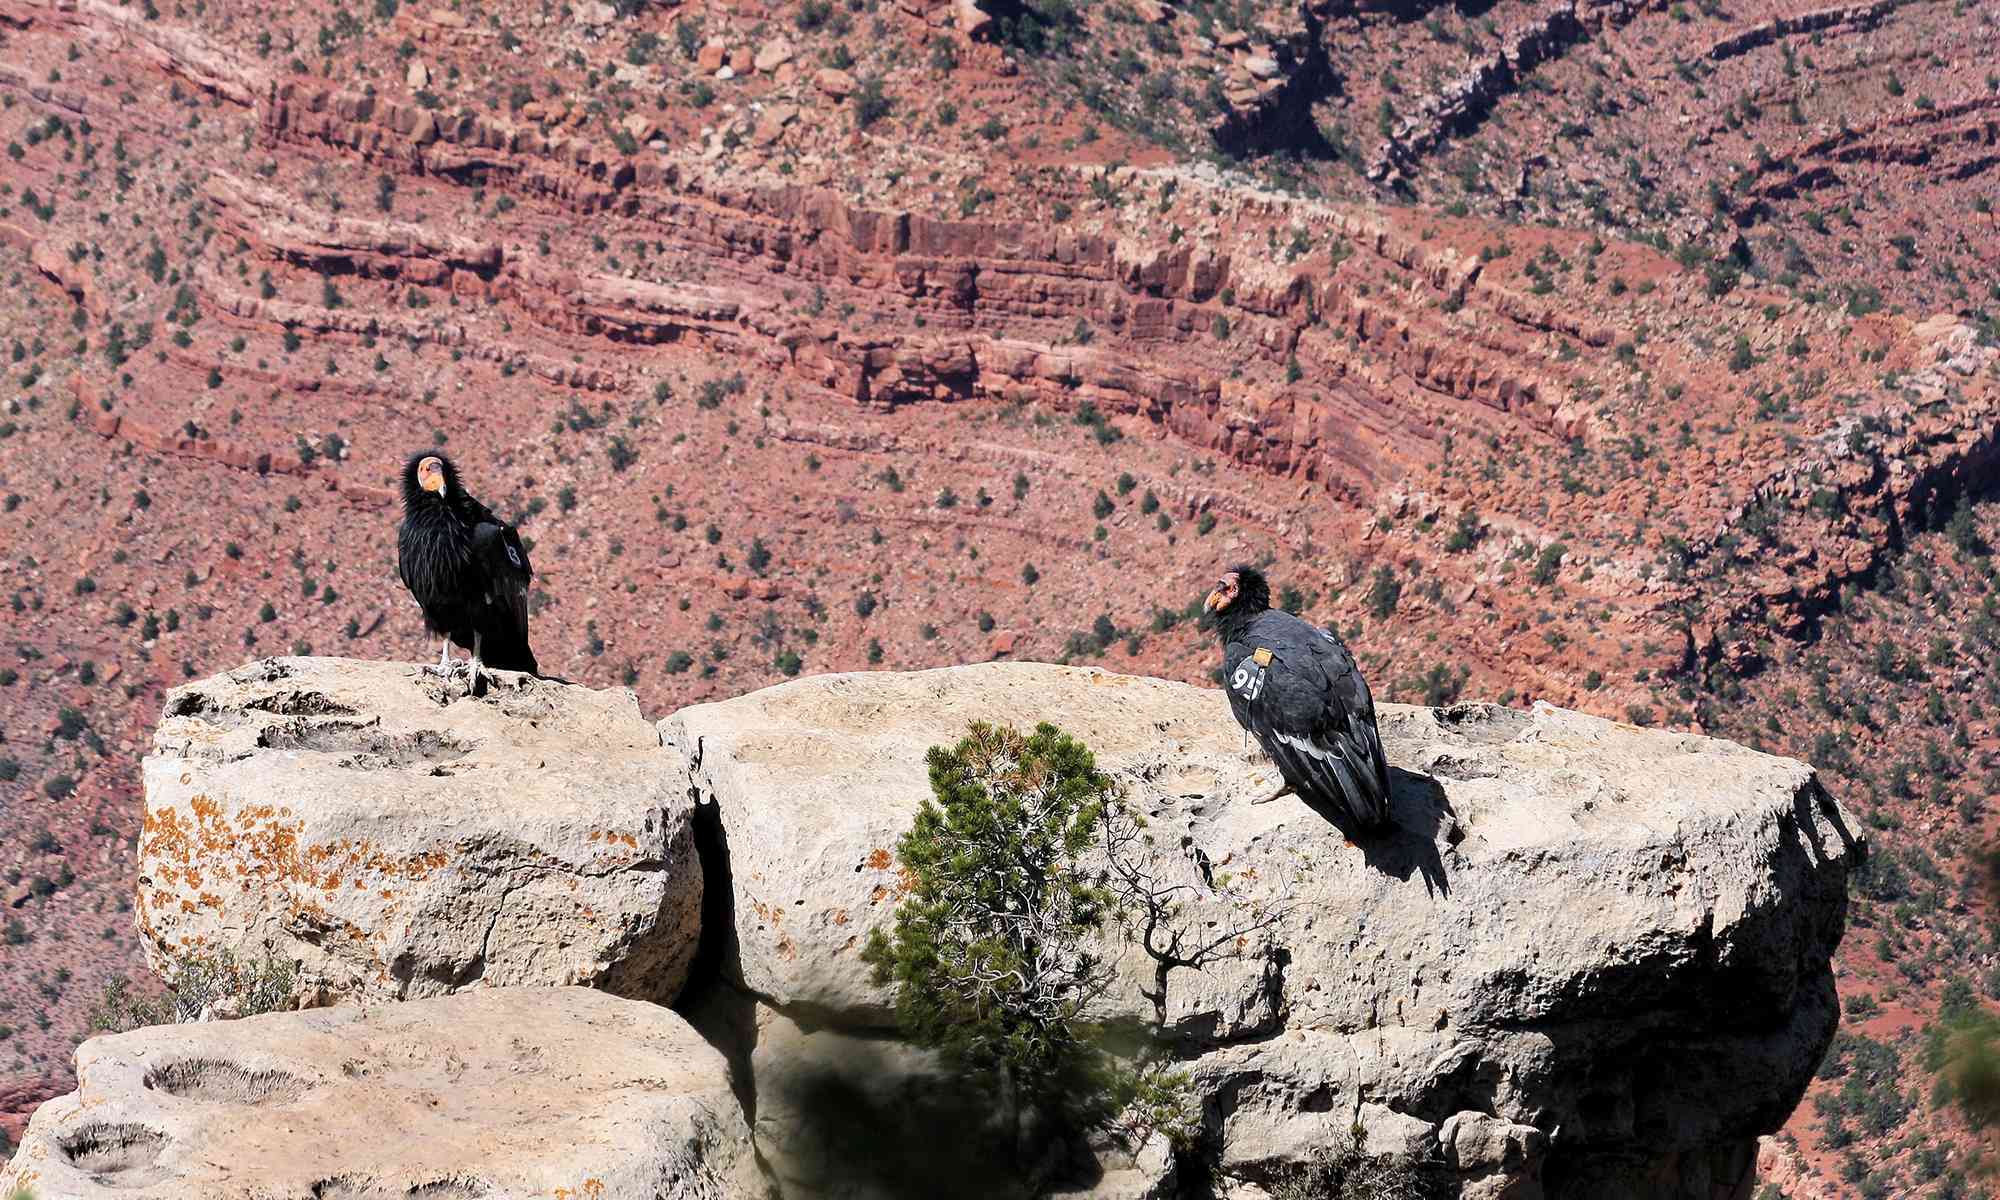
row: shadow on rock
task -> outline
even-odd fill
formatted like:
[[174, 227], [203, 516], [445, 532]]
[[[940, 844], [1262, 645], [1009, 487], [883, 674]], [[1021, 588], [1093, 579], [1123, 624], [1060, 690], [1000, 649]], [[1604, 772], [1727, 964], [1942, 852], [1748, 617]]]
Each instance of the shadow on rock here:
[[1456, 832], [1456, 823], [1443, 787], [1435, 778], [1391, 765], [1389, 769], [1390, 795], [1390, 826], [1380, 833], [1362, 833], [1342, 811], [1308, 802], [1308, 806], [1334, 826], [1361, 849], [1368, 866], [1403, 881], [1420, 872], [1429, 895], [1449, 896], [1449, 883], [1437, 844], [1440, 826]]
[[1000, 1097], [934, 1066], [929, 1056], [898, 1043], [821, 1032], [759, 1071], [757, 1138], [760, 1154], [786, 1194], [845, 1200], [917, 1200], [949, 1195], [984, 1200], [1007, 1200], [1025, 1196], [1022, 1168], [1010, 1152], [1013, 1132]]

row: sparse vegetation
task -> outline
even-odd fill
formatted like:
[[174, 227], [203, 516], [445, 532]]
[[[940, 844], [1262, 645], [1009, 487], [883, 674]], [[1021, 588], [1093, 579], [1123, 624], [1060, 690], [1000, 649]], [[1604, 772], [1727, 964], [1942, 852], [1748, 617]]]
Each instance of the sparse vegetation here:
[[1120, 914], [1120, 889], [1087, 867], [1081, 856], [1104, 836], [1120, 796], [1085, 746], [1045, 723], [1029, 735], [975, 722], [955, 747], [932, 747], [927, 758], [932, 792], [897, 845], [897, 860], [912, 882], [890, 933], [873, 930], [864, 952], [878, 982], [895, 985], [898, 1020], [917, 1043], [936, 1048], [957, 1070], [994, 1088], [1011, 1110], [1018, 1152], [1023, 1118], [1030, 1110], [1056, 1115], [1069, 1127], [1101, 1126], [1123, 1113], [1185, 1140], [1195, 1128], [1184, 1074], [1113, 1059], [1102, 1049], [1089, 1024], [1093, 1005], [1115, 976], [1094, 948], [1093, 934]]

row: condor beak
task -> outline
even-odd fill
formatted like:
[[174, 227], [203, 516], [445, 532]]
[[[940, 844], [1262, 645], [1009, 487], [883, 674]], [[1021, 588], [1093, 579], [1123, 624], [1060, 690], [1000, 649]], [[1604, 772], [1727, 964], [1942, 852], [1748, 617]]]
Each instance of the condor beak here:
[[1211, 612], [1219, 610], [1226, 602], [1225, 598], [1220, 590], [1212, 590], [1206, 597], [1204, 603], [1204, 611]]

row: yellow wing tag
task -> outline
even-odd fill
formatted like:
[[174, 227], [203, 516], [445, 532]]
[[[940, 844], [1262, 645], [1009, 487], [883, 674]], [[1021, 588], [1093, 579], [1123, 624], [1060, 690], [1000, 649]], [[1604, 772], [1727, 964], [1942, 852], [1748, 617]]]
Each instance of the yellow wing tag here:
[[1268, 668], [1273, 658], [1273, 653], [1267, 648], [1259, 648], [1254, 651], [1251, 657], [1256, 662], [1258, 666]]

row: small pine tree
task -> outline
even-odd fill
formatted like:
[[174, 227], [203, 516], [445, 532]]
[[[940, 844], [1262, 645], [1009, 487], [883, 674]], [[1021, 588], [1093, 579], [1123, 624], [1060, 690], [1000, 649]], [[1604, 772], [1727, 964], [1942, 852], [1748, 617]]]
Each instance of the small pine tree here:
[[925, 800], [897, 852], [913, 888], [897, 912], [893, 933], [873, 932], [864, 953], [879, 983], [896, 985], [898, 1021], [914, 1042], [938, 1049], [950, 1064], [972, 1076], [994, 1080], [1009, 1099], [1017, 1129], [1024, 1108], [1087, 1119], [1103, 1114], [1077, 1110], [1108, 1101], [1101, 1057], [1079, 1028], [1087, 1008], [1111, 983], [1112, 973], [1093, 948], [1093, 936], [1111, 915], [1115, 899], [1079, 859], [1093, 843], [1117, 788], [1084, 745], [1045, 722], [1025, 737], [1017, 731], [976, 722], [954, 748], [932, 747], [927, 758], [933, 797]]

